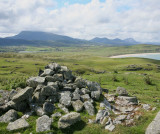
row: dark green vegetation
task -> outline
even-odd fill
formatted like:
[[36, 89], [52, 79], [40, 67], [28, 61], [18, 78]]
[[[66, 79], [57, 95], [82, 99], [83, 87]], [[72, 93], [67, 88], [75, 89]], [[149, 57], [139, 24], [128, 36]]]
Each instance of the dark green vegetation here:
[[[66, 65], [72, 70], [74, 74], [82, 77], [89, 80], [99, 82], [103, 88], [108, 88], [110, 93], [114, 93], [116, 88], [119, 86], [125, 87], [131, 96], [137, 96], [138, 100], [142, 103], [149, 103], [152, 107], [156, 106], [157, 110], [148, 112], [141, 110], [143, 116], [138, 120], [136, 120], [136, 125], [130, 127], [126, 127], [121, 125], [117, 126], [113, 133], [118, 134], [144, 134], [146, 128], [151, 121], [155, 116], [158, 110], [160, 110], [160, 61], [140, 58], [135, 58], [113, 59], [106, 57], [112, 55], [128, 53], [153, 52], [160, 52], [160, 46], [140, 45], [136, 45], [128, 47], [127, 46], [116, 48], [118, 47], [86, 47], [78, 48], [74, 47], [62, 48], [44, 48], [26, 47], [25, 51], [37, 51], [46, 50], [46, 53], [19, 54], [15, 53], [0, 53], [0, 89], [4, 89], [9, 90], [13, 88], [22, 87], [26, 86], [25, 80], [31, 76], [37, 76], [39, 69], [43, 69], [49, 62], [56, 62], [62, 65]], [[52, 125], [54, 133], [83, 134], [100, 134], [111, 133], [106, 131], [103, 126], [95, 124], [91, 125], [87, 124], [88, 118], [94, 118], [94, 117], [87, 115], [84, 110], [82, 114], [82, 121], [76, 124], [70, 129], [63, 131], [57, 129], [57, 119], [55, 119]], [[36, 116], [32, 116], [27, 121], [32, 125], [28, 129], [16, 131], [17, 132], [22, 132], [27, 134], [30, 132], [35, 133], [35, 125]], [[0, 123], [0, 133], [9, 134], [5, 129], [7, 125]], [[95, 105], [97, 108], [99, 105], [99, 101]], [[135, 67], [141, 69], [134, 70]]]

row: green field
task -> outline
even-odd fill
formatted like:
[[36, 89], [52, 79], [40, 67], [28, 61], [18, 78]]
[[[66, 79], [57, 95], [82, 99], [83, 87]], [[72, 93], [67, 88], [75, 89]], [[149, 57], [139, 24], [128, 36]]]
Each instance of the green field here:
[[[160, 52], [160, 46], [142, 45], [136, 45], [134, 46], [112, 47], [95, 46], [89, 47], [77, 47], [73, 48], [69, 47], [63, 48], [45, 48], [25, 47], [24, 51], [41, 51], [43, 52], [35, 53], [22, 54], [18, 53], [0, 53], [0, 89], [10, 90], [13, 88], [22, 87], [22, 88], [26, 86], [26, 80], [31, 76], [37, 76], [39, 69], [43, 69], [50, 62], [56, 62], [62, 65], [68, 66], [70, 70], [72, 70], [74, 74], [82, 77], [86, 79], [100, 83], [103, 88], [109, 89], [109, 93], [114, 93], [116, 88], [119, 86], [125, 87], [131, 96], [135, 96], [139, 99], [140, 103], [145, 103], [149, 104], [153, 107], [157, 107], [157, 111], [140, 111], [144, 114], [140, 119], [136, 121], [136, 126], [126, 127], [121, 125], [117, 126], [113, 133], [118, 134], [141, 134], [145, 133], [145, 129], [154, 117], [160, 108], [160, 61], [140, 58], [132, 58], [114, 59], [108, 58], [108, 56], [131, 53], [141, 53], [156, 52]], [[87, 125], [86, 122], [91, 116], [82, 113], [82, 121], [80, 126], [76, 127], [77, 123], [73, 128], [64, 132], [66, 133], [85, 134], [96, 134], [111, 133], [101, 128], [104, 126], [93, 124], [95, 125]], [[32, 125], [29, 129], [25, 130], [20, 130], [20, 132], [26, 133], [26, 134], [30, 132], [35, 133], [35, 122], [36, 116], [31, 116], [28, 120]], [[57, 129], [56, 122], [56, 118], [53, 124], [53, 133], [64, 133], [63, 131]], [[0, 133], [4, 133], [8, 134], [9, 133], [5, 130], [6, 124], [0, 123]], [[131, 65], [133, 65], [137, 68], [141, 68], [140, 70], [134, 71]]]

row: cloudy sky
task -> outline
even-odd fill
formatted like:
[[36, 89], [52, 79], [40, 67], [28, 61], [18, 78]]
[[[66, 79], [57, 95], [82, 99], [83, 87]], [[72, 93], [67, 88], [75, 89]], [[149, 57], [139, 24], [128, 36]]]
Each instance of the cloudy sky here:
[[84, 39], [90, 39], [94, 37], [121, 38], [121, 39], [128, 38], [133, 38], [139, 41], [145, 42], [149, 41], [160, 42], [160, 0], [0, 0], [0, 37], [3, 37], [13, 35], [25, 30], [38, 31], [45, 31], [69, 36]]

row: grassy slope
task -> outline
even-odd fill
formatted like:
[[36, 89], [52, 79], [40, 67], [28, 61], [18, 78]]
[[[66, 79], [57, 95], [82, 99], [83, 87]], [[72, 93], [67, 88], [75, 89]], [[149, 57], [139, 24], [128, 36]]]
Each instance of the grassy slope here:
[[[14, 88], [18, 86], [25, 86], [25, 80], [30, 76], [36, 76], [39, 68], [43, 69], [45, 65], [49, 63], [54, 61], [67, 66], [77, 75], [80, 75], [84, 78], [94, 81], [100, 82], [102, 87], [109, 89], [110, 92], [114, 92], [118, 85], [126, 88], [130, 95], [137, 96], [141, 103], [147, 103], [157, 107], [157, 110], [153, 112], [148, 112], [142, 111], [143, 117], [138, 120], [136, 126], [130, 127], [118, 126], [114, 132], [115, 133], [127, 134], [134, 133], [140, 134], [144, 132], [147, 126], [154, 117], [156, 113], [160, 108], [160, 103], [159, 105], [160, 97], [160, 73], [158, 69], [157, 70], [157, 65], [160, 65], [160, 61], [138, 58], [114, 59], [106, 58], [106, 53], [105, 55], [104, 49], [100, 48], [95, 51], [95, 48], [89, 50], [81, 48], [67, 48], [65, 51], [61, 52], [44, 53], [32, 54], [14, 54], [12, 53], [0, 54], [0, 89], [9, 89]], [[97, 134], [106, 133], [108, 132], [101, 128], [104, 126], [99, 125], [86, 125], [87, 118], [93, 118], [88, 115], [83, 113], [82, 114], [84, 115], [81, 122], [77, 124], [71, 129], [65, 131], [65, 133], [73, 133], [80, 134], [84, 133]], [[149, 71], [140, 70], [142, 71], [125, 71], [126, 66], [130, 65], [135, 64], [142, 67], [146, 69], [153, 69]], [[30, 129], [24, 130], [20, 131], [26, 133], [35, 132], [35, 119], [38, 117], [32, 117], [28, 120], [31, 125]], [[149, 75], [149, 76], [152, 81], [152, 85], [146, 84], [144, 78], [144, 73]], [[64, 131], [57, 130], [56, 124], [56, 118], [53, 124], [53, 132], [58, 133], [64, 133]], [[0, 133], [8, 133], [5, 129], [7, 124], [0, 124]], [[103, 74], [97, 74], [102, 71], [107, 71]], [[118, 50], [114, 50], [113, 54], [119, 51]], [[116, 79], [118, 80], [114, 82], [113, 78]], [[107, 50], [106, 49], [107, 53], [112, 50]]]

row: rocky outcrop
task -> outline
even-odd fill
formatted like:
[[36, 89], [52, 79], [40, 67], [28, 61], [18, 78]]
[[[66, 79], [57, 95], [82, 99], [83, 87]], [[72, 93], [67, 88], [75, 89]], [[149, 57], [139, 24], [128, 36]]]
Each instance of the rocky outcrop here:
[[60, 118], [58, 122], [58, 128], [63, 129], [67, 128], [79, 121], [81, 120], [81, 118], [80, 114], [75, 112], [71, 112], [71, 113], [65, 115]]

